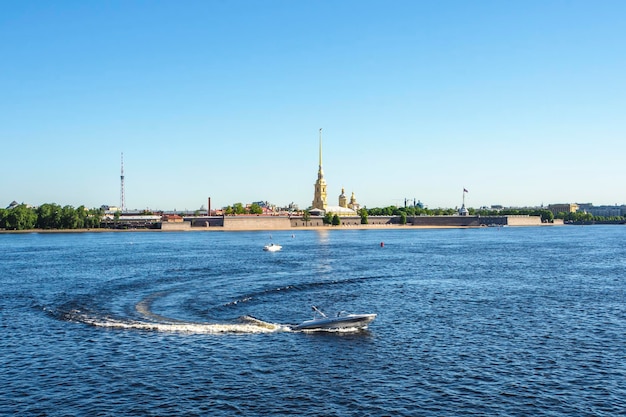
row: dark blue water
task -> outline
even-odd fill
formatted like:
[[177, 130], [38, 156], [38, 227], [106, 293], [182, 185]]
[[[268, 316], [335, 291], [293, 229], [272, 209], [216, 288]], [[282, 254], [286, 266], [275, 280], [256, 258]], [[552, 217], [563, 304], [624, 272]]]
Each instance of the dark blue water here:
[[[524, 416], [612, 416], [626, 413], [626, 227], [565, 227], [437, 230], [349, 230], [272, 232], [272, 240], [283, 245], [283, 251], [274, 254], [261, 251], [270, 238], [267, 232], [109, 233], [0, 235], [0, 414], [56, 416], [170, 416], [294, 415], [315, 416], [428, 416], [473, 415]], [[313, 304], [329, 312], [379, 313], [367, 331], [308, 333], [290, 331], [288, 326], [310, 318]]]

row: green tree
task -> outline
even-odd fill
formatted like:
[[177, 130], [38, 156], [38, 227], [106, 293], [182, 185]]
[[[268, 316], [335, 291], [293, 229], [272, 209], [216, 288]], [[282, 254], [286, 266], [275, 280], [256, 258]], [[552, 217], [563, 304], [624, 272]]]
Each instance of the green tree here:
[[263, 209], [257, 204], [255, 203], [251, 204], [251, 205], [249, 210], [250, 214], [261, 214], [263, 213]]
[[323, 223], [326, 224], [332, 224], [333, 214], [329, 212], [325, 214], [323, 218]]
[[405, 212], [403, 210], [400, 214], [400, 224], [405, 225], [406, 225], [407, 221], [407, 216]]
[[237, 203], [233, 204], [233, 210], [234, 214], [245, 214], [246, 212], [246, 210], [242, 203]]
[[368, 224], [368, 213], [367, 209], [363, 208], [361, 208], [358, 212], [361, 218], [361, 224]]
[[92, 209], [88, 210], [87, 215], [84, 221], [83, 227], [88, 228], [100, 228], [104, 211], [101, 209]]
[[307, 224], [308, 226], [308, 221], [309, 223], [311, 219], [311, 215], [309, 211], [307, 210], [305, 210], [302, 214], [302, 218], [306, 225]]
[[410, 216], [414, 216], [415, 214], [415, 208], [411, 206], [407, 207], [402, 207], [398, 209], [400, 212], [405, 213], [407, 217]]
[[0, 229], [6, 229], [6, 222], [7, 214], [8, 210], [6, 209], [0, 209]]
[[554, 219], [554, 215], [551, 211], [547, 210], [540, 210], [534, 215], [540, 215], [542, 220], [542, 222], [551, 223], [552, 223]]
[[83, 204], [76, 209], [78, 220], [77, 228], [85, 228], [86, 226], [87, 219], [89, 215], [89, 210], [87, 210]]
[[71, 205], [65, 205], [61, 210], [61, 220], [60, 229], [74, 229], [78, 228], [79, 222], [79, 217], [77, 211]]
[[24, 204], [20, 204], [20, 205], [8, 210], [6, 221], [6, 228], [10, 230], [24, 230], [33, 229], [36, 223], [37, 219], [37, 215], [35, 211]]
[[339, 226], [341, 224], [341, 220], [339, 216], [335, 214], [332, 218], [332, 225], [335, 226]]
[[382, 215], [387, 216], [392, 216], [396, 214], [397, 207], [395, 206], [390, 206], [388, 207], [387, 207], [382, 210]]
[[36, 227], [42, 229], [54, 229], [59, 228], [61, 221], [61, 206], [53, 203], [45, 203], [38, 207], [36, 210], [38, 218], [36, 223]]

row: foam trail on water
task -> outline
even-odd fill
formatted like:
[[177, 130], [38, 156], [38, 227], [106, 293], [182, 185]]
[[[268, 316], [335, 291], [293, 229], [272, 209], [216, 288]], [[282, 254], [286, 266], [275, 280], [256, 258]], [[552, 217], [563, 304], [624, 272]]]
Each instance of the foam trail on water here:
[[165, 323], [122, 320], [110, 317], [94, 317], [83, 314], [77, 310], [73, 310], [69, 316], [69, 320], [97, 327], [126, 330], [135, 330], [193, 334], [243, 334], [266, 333], [285, 331], [289, 331], [289, 327], [278, 324], [270, 323], [249, 317], [242, 317], [243, 323], [222, 324], [218, 323], [195, 323], [185, 322]]

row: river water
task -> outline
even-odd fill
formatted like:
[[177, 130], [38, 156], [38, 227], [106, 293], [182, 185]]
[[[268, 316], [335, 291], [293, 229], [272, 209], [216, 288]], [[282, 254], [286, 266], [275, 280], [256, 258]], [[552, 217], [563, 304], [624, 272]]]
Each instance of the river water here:
[[[292, 231], [264, 232], [152, 232], [0, 235], [0, 415], [83, 416], [241, 416], [270, 415], [336, 416], [455, 416], [462, 415], [535, 416], [612, 416], [626, 413], [626, 228], [620, 226], [512, 228]], [[368, 330], [335, 332], [295, 332], [288, 327], [312, 317], [311, 304], [333, 314], [341, 310], [379, 314]], [[262, 246], [271, 241], [284, 245], [282, 252], [264, 253]]]

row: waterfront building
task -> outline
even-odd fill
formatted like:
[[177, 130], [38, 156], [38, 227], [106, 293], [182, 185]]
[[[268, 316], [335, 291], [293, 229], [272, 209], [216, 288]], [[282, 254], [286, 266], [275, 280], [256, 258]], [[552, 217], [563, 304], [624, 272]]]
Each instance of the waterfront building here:
[[548, 205], [548, 210], [552, 212], [555, 216], [559, 213], [573, 213], [577, 212], [579, 208], [578, 204], [572, 203], [569, 203], [565, 204], [552, 204]]
[[606, 205], [598, 206], [594, 206], [590, 203], [585, 203], [583, 204], [579, 204], [579, 211], [592, 214], [593, 216], [604, 217], [615, 217], [624, 216], [624, 213], [626, 213], [626, 206], [622, 205], [620, 206], [616, 205], [610, 206]]

